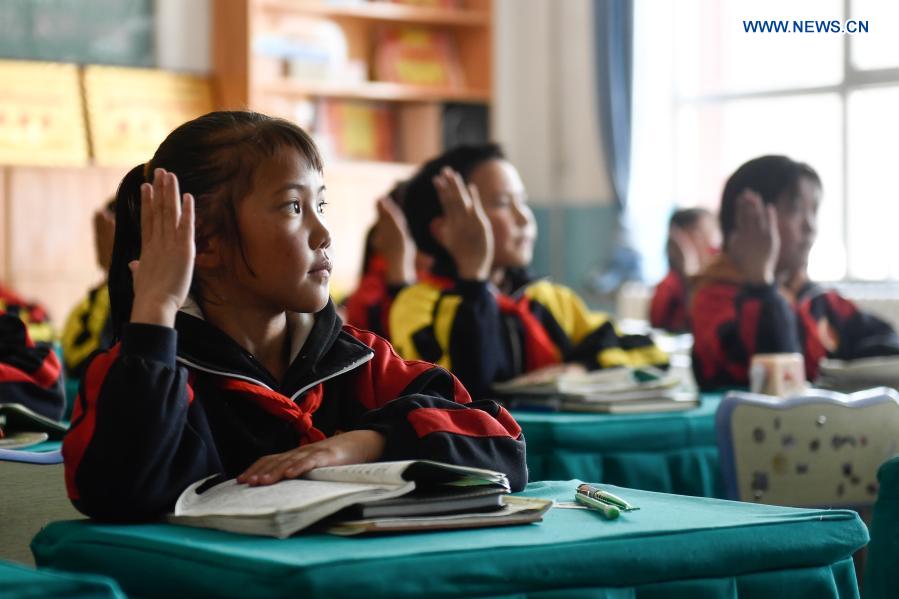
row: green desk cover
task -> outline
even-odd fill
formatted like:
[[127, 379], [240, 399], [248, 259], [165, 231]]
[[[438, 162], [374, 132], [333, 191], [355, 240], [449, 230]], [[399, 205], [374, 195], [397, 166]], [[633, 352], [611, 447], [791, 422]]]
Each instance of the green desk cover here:
[[635, 414], [591, 414], [515, 411], [513, 415], [522, 428], [527, 442], [527, 459], [530, 481], [579, 479], [596, 481], [639, 489], [706, 497], [724, 497], [724, 491], [720, 476], [715, 428], [715, 413], [722, 396], [718, 394], [705, 394], [698, 409], [681, 412]]
[[69, 573], [35, 569], [19, 564], [0, 561], [0, 597], [7, 599], [27, 599], [63, 597], [77, 599], [124, 598], [125, 596], [114, 581], [101, 576]]
[[[593, 511], [553, 508], [542, 523], [515, 527], [358, 538], [308, 534], [281, 540], [159, 524], [121, 526], [75, 521], [54, 522], [35, 537], [31, 548], [39, 565], [68, 570], [103, 573], [116, 579], [128, 593], [143, 596], [228, 596], [255, 597], [292, 595], [367, 598], [406, 596], [547, 596], [648, 597], [780, 597], [784, 596], [855, 597], [858, 593], [850, 554], [868, 541], [867, 531], [855, 512], [844, 510], [804, 510], [662, 494], [608, 486], [611, 490], [642, 508], [609, 522]], [[579, 481], [532, 483], [523, 494], [569, 501]]]
[[871, 524], [871, 542], [868, 546], [863, 587], [866, 598], [877, 599], [891, 599], [899, 595], [899, 456], [882, 464], [878, 472], [879, 490], [877, 499], [873, 509]]

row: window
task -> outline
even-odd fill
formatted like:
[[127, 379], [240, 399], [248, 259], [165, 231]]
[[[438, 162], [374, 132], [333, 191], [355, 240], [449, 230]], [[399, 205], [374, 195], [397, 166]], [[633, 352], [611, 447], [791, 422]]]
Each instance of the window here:
[[[899, 248], [889, 242], [899, 234], [899, 199], [890, 181], [897, 164], [899, 128], [899, 4], [877, 0], [825, 0], [803, 3], [786, 3], [776, 0], [688, 0], [676, 3], [665, 35], [648, 20], [659, 17], [657, 4], [639, 0], [635, 12], [635, 83], [634, 138], [639, 141], [647, 121], [659, 122], [640, 114], [640, 80], [657, 71], [658, 55], [669, 46], [671, 67], [670, 102], [654, 104], [669, 115], [671, 161], [674, 166], [669, 191], [676, 205], [717, 208], [725, 178], [746, 160], [764, 154], [784, 154], [813, 166], [821, 176], [824, 188], [817, 242], [811, 255], [810, 274], [816, 280], [899, 278]], [[869, 33], [796, 32], [793, 21], [836, 22], [844, 29], [852, 23], [867, 23]], [[747, 22], [785, 23], [790, 31], [760, 33], [746, 32]], [[645, 172], [641, 159], [635, 148], [633, 171]]]

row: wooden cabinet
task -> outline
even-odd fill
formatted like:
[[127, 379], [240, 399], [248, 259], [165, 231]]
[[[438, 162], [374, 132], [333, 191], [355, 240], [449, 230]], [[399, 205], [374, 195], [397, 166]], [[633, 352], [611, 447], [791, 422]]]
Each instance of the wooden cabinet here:
[[[363, 249], [364, 233], [374, 217], [374, 200], [388, 191], [397, 180], [410, 175], [416, 166], [444, 149], [444, 112], [447, 103], [468, 103], [485, 106], [489, 115], [492, 95], [492, 0], [461, 0], [452, 8], [404, 5], [383, 0], [355, 3], [308, 0], [212, 0], [212, 36], [213, 82], [220, 109], [247, 108], [295, 120], [297, 103], [320, 103], [324, 100], [351, 100], [385, 107], [391, 111], [394, 153], [391, 160], [364, 161], [326, 156], [325, 180], [329, 190], [329, 216], [337, 259], [332, 284], [337, 294], [351, 290], [356, 282]], [[273, 30], [290, 26], [291, 21], [305, 21], [321, 18], [337, 25], [346, 41], [347, 58], [365, 70], [364, 80], [339, 80], [317, 77], [287, 76], [284, 64], [275, 64], [257, 48], [259, 38]], [[378, 34], [388, 27], [411, 27], [439, 33], [452, 40], [461, 78], [455, 85], [416, 85], [374, 80]]]

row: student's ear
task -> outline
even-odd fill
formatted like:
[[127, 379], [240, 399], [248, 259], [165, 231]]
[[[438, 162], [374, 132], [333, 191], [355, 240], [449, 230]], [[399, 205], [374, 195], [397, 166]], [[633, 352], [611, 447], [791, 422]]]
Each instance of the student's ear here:
[[196, 240], [196, 249], [195, 264], [197, 268], [204, 269], [213, 269], [221, 267], [223, 263], [220, 248], [220, 244], [218, 239], [214, 237], [208, 237]]

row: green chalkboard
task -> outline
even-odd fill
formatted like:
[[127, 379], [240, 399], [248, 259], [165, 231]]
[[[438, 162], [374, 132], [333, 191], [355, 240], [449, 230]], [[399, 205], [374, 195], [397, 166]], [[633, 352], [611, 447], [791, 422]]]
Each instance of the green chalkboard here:
[[153, 0], [0, 0], [0, 58], [4, 58], [134, 66], [154, 66], [153, 28], [154, 24]]

